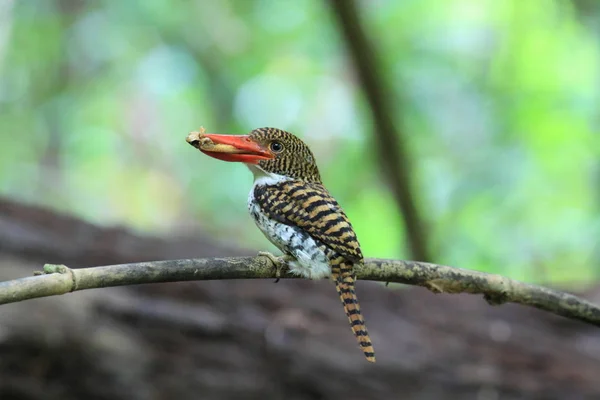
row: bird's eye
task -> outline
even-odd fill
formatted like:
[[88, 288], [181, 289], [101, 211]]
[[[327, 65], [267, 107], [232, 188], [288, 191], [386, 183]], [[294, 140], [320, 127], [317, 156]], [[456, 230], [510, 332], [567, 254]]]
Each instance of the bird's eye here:
[[276, 153], [281, 152], [283, 149], [283, 144], [277, 141], [274, 141], [270, 143], [270, 150]]

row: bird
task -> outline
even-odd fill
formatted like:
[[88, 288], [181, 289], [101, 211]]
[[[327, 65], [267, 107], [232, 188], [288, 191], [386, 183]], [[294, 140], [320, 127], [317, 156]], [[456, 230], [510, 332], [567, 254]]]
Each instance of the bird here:
[[204, 128], [189, 134], [186, 139], [188, 143], [207, 155], [223, 161], [244, 163], [254, 175], [254, 183], [248, 197], [248, 210], [259, 229], [285, 256], [278, 258], [267, 252], [258, 253], [270, 258], [277, 267], [277, 278], [284, 263], [292, 274], [309, 279], [321, 279], [329, 277], [334, 283], [353, 332], [368, 362], [375, 362], [375, 354], [355, 291], [356, 278], [353, 266], [363, 264], [364, 258], [356, 235], [348, 218], [336, 200], [324, 186], [313, 153], [305, 143], [292, 133], [276, 128], [265, 127], [256, 129], [245, 135], [232, 135], [205, 133]]

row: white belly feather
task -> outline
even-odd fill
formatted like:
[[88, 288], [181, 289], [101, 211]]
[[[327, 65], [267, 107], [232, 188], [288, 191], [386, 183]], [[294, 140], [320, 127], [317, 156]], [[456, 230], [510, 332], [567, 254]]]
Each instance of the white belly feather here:
[[[271, 219], [263, 213], [260, 207], [254, 200], [254, 185], [248, 197], [248, 209], [256, 224], [266, 237], [271, 242], [284, 253], [292, 255], [296, 260], [289, 263], [290, 268], [290, 272], [309, 279], [320, 279], [330, 276], [331, 270], [328, 259], [324, 252], [319, 247], [316, 241], [300, 228], [284, 224]], [[272, 184], [271, 179], [267, 180], [265, 176], [255, 180], [255, 185], [268, 184]]]

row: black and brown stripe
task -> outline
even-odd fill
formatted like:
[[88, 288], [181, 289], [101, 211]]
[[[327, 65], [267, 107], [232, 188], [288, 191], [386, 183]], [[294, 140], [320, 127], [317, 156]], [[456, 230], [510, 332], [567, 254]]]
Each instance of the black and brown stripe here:
[[280, 183], [276, 185], [264, 186], [256, 186], [254, 190], [254, 197], [264, 211], [270, 218], [282, 223], [299, 227], [332, 250], [352, 262], [363, 262], [363, 257], [358, 240], [349, 220], [337, 202], [321, 183], [308, 183], [294, 180]]
[[267, 127], [255, 129], [249, 134], [249, 138], [265, 148], [269, 148], [272, 142], [277, 141], [282, 144], [282, 150], [272, 159], [260, 161], [259, 166], [265, 171], [308, 182], [321, 183], [321, 178], [313, 154], [309, 147], [301, 140], [291, 133], [275, 128], [270, 128]]
[[344, 260], [343, 257], [339, 257], [332, 262], [332, 277], [336, 284], [336, 289], [341, 300], [352, 330], [367, 360], [371, 362], [375, 362], [375, 354], [366, 326], [365, 322], [360, 310], [360, 306], [354, 289], [355, 277], [353, 273], [352, 264]]
[[374, 351], [360, 309], [354, 288], [355, 280], [353, 269], [354, 264], [363, 262], [363, 257], [358, 240], [350, 222], [337, 202], [320, 182], [309, 182], [298, 180], [289, 180], [270, 186], [256, 185], [254, 191], [254, 199], [268, 218], [284, 224], [300, 228], [314, 239], [328, 258], [332, 272], [332, 278], [334, 282], [352, 329], [366, 357], [371, 362], [375, 361]]

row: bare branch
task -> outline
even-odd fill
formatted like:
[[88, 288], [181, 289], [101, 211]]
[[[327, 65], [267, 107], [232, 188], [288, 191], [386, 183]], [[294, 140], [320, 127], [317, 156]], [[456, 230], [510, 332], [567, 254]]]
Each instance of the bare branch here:
[[[87, 289], [149, 283], [203, 280], [275, 278], [275, 269], [273, 264], [266, 256], [252, 257], [210, 258], [145, 262], [78, 269], [71, 269], [61, 265], [47, 264], [44, 268], [44, 274], [0, 283], [0, 304], [11, 303], [36, 298], [62, 294]], [[488, 303], [494, 305], [511, 302], [533, 307], [569, 318], [600, 326], [600, 307], [577, 296], [526, 283], [515, 281], [502, 276], [475, 271], [421, 262], [379, 259], [367, 259], [363, 266], [355, 266], [358, 279], [385, 282], [393, 282], [426, 287], [436, 293], [460, 293], [483, 294]], [[295, 276], [283, 273], [283, 278], [295, 278]]]

